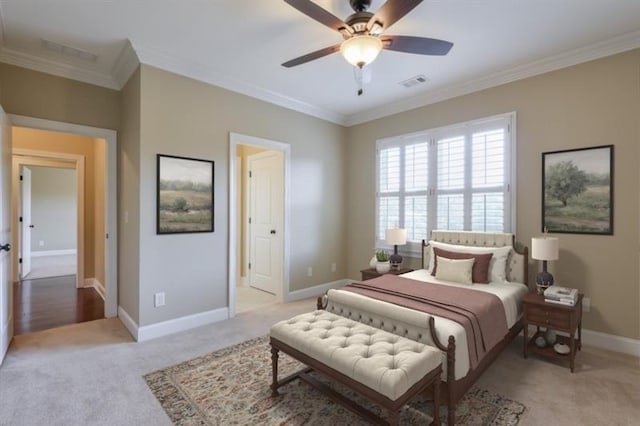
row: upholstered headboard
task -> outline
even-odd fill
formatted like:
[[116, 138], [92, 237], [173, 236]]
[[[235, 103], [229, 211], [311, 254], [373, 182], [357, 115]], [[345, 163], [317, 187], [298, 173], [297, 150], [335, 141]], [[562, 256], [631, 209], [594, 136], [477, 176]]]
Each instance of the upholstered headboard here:
[[[528, 284], [528, 249], [525, 245], [520, 253], [516, 248], [514, 234], [508, 233], [500, 233], [461, 231], [433, 230], [431, 236], [432, 240], [445, 243], [459, 245], [482, 247], [497, 247], [512, 246], [513, 248], [507, 261], [507, 265], [506, 276], [509, 281]], [[422, 268], [429, 264], [429, 256], [428, 243], [423, 239], [422, 250]]]

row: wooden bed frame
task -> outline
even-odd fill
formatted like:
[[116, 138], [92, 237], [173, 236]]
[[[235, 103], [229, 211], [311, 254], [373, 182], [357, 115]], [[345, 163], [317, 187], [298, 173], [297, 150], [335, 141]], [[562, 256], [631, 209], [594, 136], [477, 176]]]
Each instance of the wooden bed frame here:
[[[442, 351], [446, 353], [447, 373], [446, 381], [442, 381], [440, 385], [440, 403], [447, 406], [448, 424], [455, 425], [455, 409], [456, 405], [482, 374], [521, 331], [523, 327], [520, 319], [510, 328], [506, 336], [488, 352], [485, 355], [476, 367], [468, 372], [463, 378], [455, 380], [455, 353], [456, 345], [454, 336], [449, 336], [447, 344], [441, 342], [436, 333], [434, 317], [430, 317], [428, 324], [431, 337], [435, 345]], [[460, 236], [465, 237], [480, 233], [464, 232], [466, 231], [454, 232], [433, 231], [440, 232], [444, 237], [435, 241], [472, 246], [475, 246], [460, 240]], [[525, 245], [520, 252], [515, 246], [515, 236], [511, 235], [511, 245], [518, 254], [524, 256], [523, 284], [528, 285], [528, 249]], [[317, 299], [317, 309], [323, 309], [327, 307], [328, 299], [324, 296]], [[424, 239], [422, 245], [422, 268], [425, 269], [425, 250], [429, 245]], [[433, 396], [428, 391], [427, 398], [433, 401]]]

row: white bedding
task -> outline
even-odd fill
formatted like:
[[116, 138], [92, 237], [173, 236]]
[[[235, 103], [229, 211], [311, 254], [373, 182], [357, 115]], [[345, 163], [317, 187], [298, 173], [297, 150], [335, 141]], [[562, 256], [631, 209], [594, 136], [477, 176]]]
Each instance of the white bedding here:
[[[456, 361], [455, 376], [456, 380], [464, 377], [469, 372], [470, 366], [466, 335], [463, 326], [454, 321], [363, 296], [352, 292], [337, 290], [330, 290], [328, 294], [329, 302], [329, 308], [337, 313], [352, 317], [365, 315], [375, 319], [371, 322], [374, 326], [396, 332], [396, 327], [403, 328], [410, 338], [432, 345], [427, 326], [429, 317], [433, 316], [439, 340], [446, 346], [449, 336], [453, 334], [456, 344]], [[466, 285], [436, 280], [427, 270], [422, 269], [401, 275], [400, 277], [452, 286], [469, 288], [494, 294], [502, 301], [505, 311], [508, 327], [511, 328], [521, 316], [520, 307], [522, 298], [527, 294], [528, 288], [525, 284], [508, 282]], [[446, 354], [443, 352], [443, 378], [446, 378]], [[340, 310], [347, 309], [346, 313]], [[361, 321], [365, 320], [364, 316]]]

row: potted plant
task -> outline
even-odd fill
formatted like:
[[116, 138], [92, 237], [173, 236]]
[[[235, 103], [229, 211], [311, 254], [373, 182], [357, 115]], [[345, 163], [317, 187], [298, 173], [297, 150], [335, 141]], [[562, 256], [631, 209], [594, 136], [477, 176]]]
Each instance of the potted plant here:
[[377, 261], [376, 266], [376, 271], [381, 274], [383, 274], [389, 272], [390, 268], [390, 263], [388, 254], [383, 250], [381, 250], [376, 252], [376, 257]]

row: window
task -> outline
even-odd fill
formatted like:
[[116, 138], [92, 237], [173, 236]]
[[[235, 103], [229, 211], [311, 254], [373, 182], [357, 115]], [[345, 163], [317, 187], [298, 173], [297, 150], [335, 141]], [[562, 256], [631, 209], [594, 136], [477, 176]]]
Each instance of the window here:
[[419, 253], [421, 240], [428, 239], [432, 229], [511, 232], [514, 225], [515, 140], [512, 131], [515, 121], [515, 113], [502, 115], [378, 141], [377, 148], [376, 247], [384, 247], [385, 230], [396, 226], [407, 229], [408, 246], [404, 247], [404, 252]]

